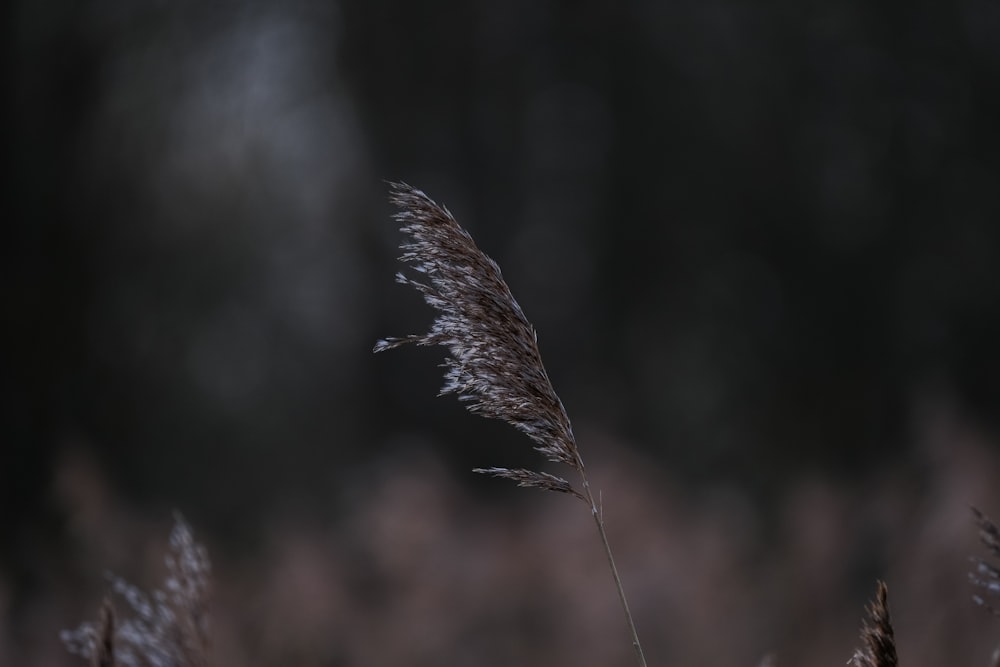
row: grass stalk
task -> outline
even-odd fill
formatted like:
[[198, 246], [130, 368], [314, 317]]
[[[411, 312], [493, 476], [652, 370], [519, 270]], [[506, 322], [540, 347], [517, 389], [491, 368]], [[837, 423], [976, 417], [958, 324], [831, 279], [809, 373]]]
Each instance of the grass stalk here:
[[610, 543], [607, 534], [603, 518], [603, 508], [596, 503], [587, 477], [580, 461], [583, 493], [585, 501], [590, 504], [592, 514], [596, 524], [605, 552], [619, 598], [631, 636], [633, 646], [639, 667], [646, 667], [646, 659], [639, 638], [637, 629], [628, 603], [626, 594], [617, 568]]

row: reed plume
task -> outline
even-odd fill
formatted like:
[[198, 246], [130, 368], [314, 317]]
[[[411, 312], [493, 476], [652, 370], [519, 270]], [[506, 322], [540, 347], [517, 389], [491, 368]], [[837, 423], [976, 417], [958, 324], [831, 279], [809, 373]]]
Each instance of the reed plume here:
[[416, 288], [438, 313], [428, 333], [377, 341], [375, 353], [407, 344], [446, 346], [450, 355], [445, 362], [445, 384], [440, 394], [456, 394], [472, 413], [508, 422], [535, 442], [535, 449], [550, 461], [568, 466], [580, 475], [580, 489], [561, 477], [532, 470], [497, 467], [477, 468], [476, 472], [512, 480], [523, 486], [570, 494], [588, 504], [602, 541], [640, 666], [646, 663], [606, 533], [602, 513], [595, 500], [567, 413], [555, 392], [542, 363], [534, 327], [528, 321], [503, 278], [499, 266], [479, 249], [468, 232], [458, 224], [450, 212], [419, 190], [403, 183], [391, 183], [390, 199], [400, 210], [394, 217], [410, 240], [403, 243], [401, 261], [412, 266], [419, 279], [398, 272], [396, 281]]
[[206, 667], [210, 645], [207, 606], [211, 569], [206, 550], [195, 542], [190, 527], [178, 514], [169, 540], [169, 551], [165, 559], [168, 572], [163, 589], [147, 594], [119, 577], [111, 577], [112, 591], [122, 597], [134, 615], [117, 620], [110, 598], [105, 598], [97, 624], [86, 622], [74, 630], [61, 632], [61, 638], [69, 651], [89, 659], [93, 667]]
[[857, 667], [894, 667], [898, 665], [893, 629], [891, 624], [887, 599], [887, 585], [882, 581], [878, 581], [876, 597], [867, 609], [868, 617], [863, 623], [861, 634], [863, 648], [857, 650], [850, 662]]

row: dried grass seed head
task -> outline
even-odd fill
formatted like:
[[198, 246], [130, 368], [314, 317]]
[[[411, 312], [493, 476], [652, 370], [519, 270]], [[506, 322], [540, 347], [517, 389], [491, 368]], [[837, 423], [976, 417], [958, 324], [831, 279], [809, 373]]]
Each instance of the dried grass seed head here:
[[861, 633], [863, 648], [856, 651], [850, 662], [857, 667], [897, 667], [898, 663], [893, 630], [890, 619], [887, 596], [887, 585], [882, 581], [878, 581], [876, 598], [867, 608], [868, 617], [864, 621]]
[[402, 260], [422, 277], [418, 280], [398, 273], [397, 282], [410, 285], [422, 293], [426, 302], [438, 312], [428, 334], [380, 340], [375, 347], [376, 353], [408, 343], [445, 346], [449, 351], [442, 394], [455, 393], [473, 413], [508, 422], [536, 442], [536, 449], [550, 460], [583, 469], [568, 417], [545, 371], [537, 345], [536, 333], [511, 293], [496, 263], [478, 248], [469, 233], [458, 224], [448, 210], [417, 189], [402, 183], [391, 183], [391, 201], [401, 210], [394, 216], [410, 240], [402, 245]]
[[201, 667], [207, 664], [210, 645], [208, 607], [211, 568], [206, 549], [194, 540], [191, 529], [178, 513], [171, 536], [168, 554], [165, 559], [168, 573], [163, 590], [155, 590], [147, 594], [120, 577], [110, 576], [112, 591], [124, 600], [132, 615], [116, 617], [109, 602], [104, 603], [99, 623], [85, 622], [74, 630], [61, 632], [61, 637], [68, 650], [102, 665], [110, 664], [125, 667]]

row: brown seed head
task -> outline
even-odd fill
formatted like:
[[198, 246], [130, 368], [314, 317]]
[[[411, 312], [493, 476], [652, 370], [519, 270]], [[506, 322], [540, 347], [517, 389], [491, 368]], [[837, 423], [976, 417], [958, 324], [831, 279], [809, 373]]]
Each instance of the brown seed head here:
[[877, 584], [877, 593], [876, 598], [867, 609], [868, 617], [864, 622], [861, 633], [863, 648], [856, 651], [851, 662], [857, 667], [897, 667], [898, 663], [894, 639], [893, 629], [891, 625], [887, 600], [887, 585], [880, 580]]
[[583, 470], [568, 416], [553, 388], [542, 363], [535, 332], [512, 295], [496, 263], [483, 253], [448, 211], [419, 190], [402, 183], [392, 183], [391, 201], [401, 209], [395, 217], [410, 240], [402, 245], [401, 261], [410, 264], [420, 280], [399, 273], [397, 281], [417, 288], [438, 314], [427, 334], [379, 340], [374, 349], [378, 352], [408, 343], [445, 346], [449, 352], [442, 394], [456, 393], [472, 413], [508, 422], [536, 442], [536, 449], [552, 461]]

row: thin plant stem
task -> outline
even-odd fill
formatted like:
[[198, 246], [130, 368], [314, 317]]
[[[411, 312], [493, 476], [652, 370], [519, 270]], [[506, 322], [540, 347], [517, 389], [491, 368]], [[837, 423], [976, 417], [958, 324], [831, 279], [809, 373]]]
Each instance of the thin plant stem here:
[[581, 459], [577, 456], [582, 482], [584, 500], [589, 504], [599, 533], [622, 607], [632, 639], [632, 644], [635, 651], [639, 667], [646, 667], [646, 661], [633, 617], [630, 610], [624, 589], [614, 558], [603, 520], [603, 512], [596, 503]]

